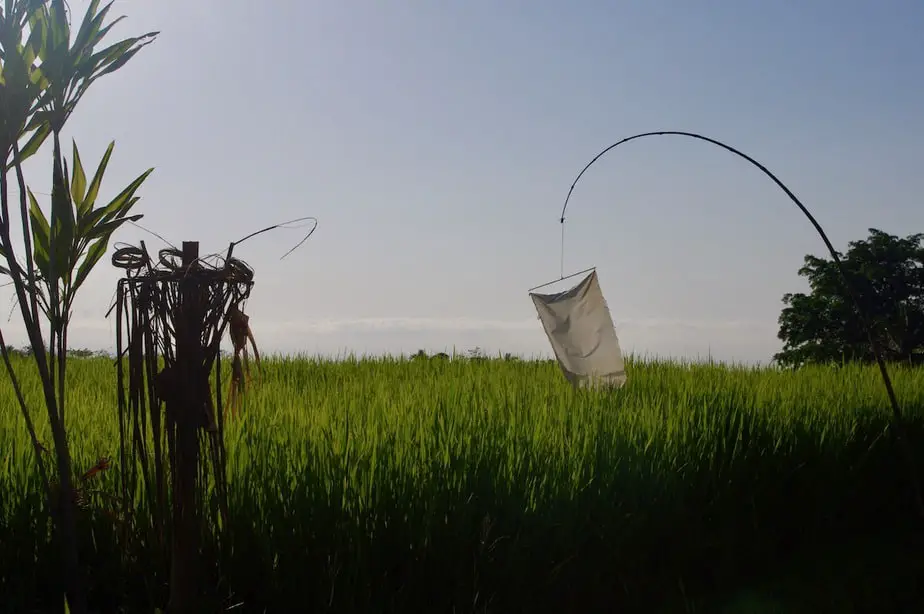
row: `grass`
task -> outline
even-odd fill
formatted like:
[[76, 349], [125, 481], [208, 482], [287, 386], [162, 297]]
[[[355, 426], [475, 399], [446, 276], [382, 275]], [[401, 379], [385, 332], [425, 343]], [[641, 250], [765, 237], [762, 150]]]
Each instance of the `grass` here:
[[[205, 591], [223, 605], [244, 604], [238, 611], [401, 612], [592, 612], [920, 611], [924, 574], [904, 469], [890, 433], [886, 396], [876, 369], [854, 366], [793, 371], [630, 361], [628, 387], [611, 393], [573, 392], [552, 362], [454, 360], [442, 361], [276, 359], [264, 362], [265, 378], [247, 394], [243, 418], [227, 431], [231, 516], [224, 539], [213, 528], [206, 546], [211, 580]], [[40, 486], [23, 421], [10, 388], [0, 388], [0, 611], [26, 611], [41, 604], [52, 574]], [[145, 549], [152, 537], [142, 493], [130, 542], [105, 512], [113, 505], [97, 494], [82, 522], [93, 598], [101, 611], [114, 611], [116, 601], [137, 612], [166, 602], [164, 566]], [[68, 425], [77, 467], [90, 467], [100, 455], [112, 457], [114, 467], [95, 480], [100, 491], [118, 494], [118, 438], [114, 366], [105, 359], [83, 359], [71, 364]], [[908, 417], [920, 468], [924, 468], [924, 370], [892, 368], [896, 391]], [[17, 361], [32, 408], [41, 408], [38, 381], [29, 362]]]

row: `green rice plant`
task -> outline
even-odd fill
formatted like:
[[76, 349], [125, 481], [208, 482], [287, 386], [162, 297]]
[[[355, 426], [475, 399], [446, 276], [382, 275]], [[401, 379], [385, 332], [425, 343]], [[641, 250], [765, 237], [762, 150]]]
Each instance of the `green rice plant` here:
[[[893, 608], [883, 598], [914, 590], [922, 566], [903, 554], [916, 543], [910, 497], [890, 429], [889, 405], [874, 367], [779, 369], [629, 360], [630, 383], [619, 391], [574, 391], [552, 361], [348, 359], [335, 362], [305, 357], [265, 359], [262, 378], [245, 395], [242, 418], [226, 425], [230, 511], [227, 532], [210, 531], [203, 542], [213, 564], [207, 589], [216, 608], [243, 603], [244, 611], [314, 610], [327, 612], [404, 611], [708, 611], [755, 593], [795, 611], [836, 590], [855, 608]], [[35, 525], [43, 505], [28, 441], [12, 394], [0, 391], [0, 469], [0, 562], [0, 600], [25, 610], [40, 604], [46, 581], [47, 527]], [[122, 469], [115, 463], [98, 477], [81, 520], [90, 536], [91, 602], [102, 610], [117, 602], [132, 612], [165, 604], [166, 592], [144, 547], [154, 538], [144, 491], [135, 494], [138, 513], [128, 528], [109, 516]], [[75, 464], [89, 468], [101, 454], [117, 459], [118, 432], [113, 363], [105, 358], [73, 361], [69, 392]], [[916, 451], [924, 440], [924, 371], [896, 367], [893, 379]], [[805, 587], [806, 571], [794, 577], [788, 567], [811, 568], [812, 559], [838, 551], [826, 584]], [[27, 399], [40, 398], [40, 384], [19, 363]], [[866, 590], [887, 578], [889, 591]], [[873, 541], [876, 560], [859, 540]]]

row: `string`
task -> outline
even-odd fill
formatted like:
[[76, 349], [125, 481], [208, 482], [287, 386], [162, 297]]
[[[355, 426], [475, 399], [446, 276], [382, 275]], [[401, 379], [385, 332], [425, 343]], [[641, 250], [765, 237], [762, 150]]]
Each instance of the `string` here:
[[560, 258], [560, 279], [564, 279], [564, 255], [565, 237], [565, 233], [564, 218], [561, 218], [561, 235]]

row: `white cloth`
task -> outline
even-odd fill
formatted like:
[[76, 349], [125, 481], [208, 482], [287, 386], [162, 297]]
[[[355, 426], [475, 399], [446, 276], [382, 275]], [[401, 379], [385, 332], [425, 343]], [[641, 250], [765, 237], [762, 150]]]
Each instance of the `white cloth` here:
[[575, 388], [587, 388], [601, 386], [622, 387], [627, 379], [622, 353], [611, 316], [598, 282], [597, 274], [594, 270], [582, 281], [571, 289], [555, 294], [529, 293], [532, 299], [560, 366], [566, 378]]

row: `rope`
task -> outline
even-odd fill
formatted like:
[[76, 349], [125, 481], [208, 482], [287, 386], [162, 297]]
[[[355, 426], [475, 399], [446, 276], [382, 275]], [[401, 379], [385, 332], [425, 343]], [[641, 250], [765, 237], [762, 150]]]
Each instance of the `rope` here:
[[175, 272], [181, 268], [182, 256], [183, 256], [182, 251], [174, 247], [161, 249], [158, 253], [159, 263], [164, 269]]
[[145, 266], [149, 263], [149, 257], [146, 251], [137, 246], [128, 246], [119, 248], [114, 251], [112, 258], [112, 263], [114, 267], [130, 270], [138, 270]]

